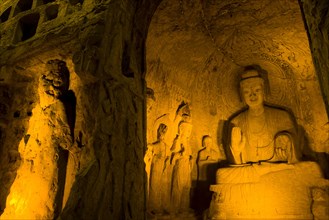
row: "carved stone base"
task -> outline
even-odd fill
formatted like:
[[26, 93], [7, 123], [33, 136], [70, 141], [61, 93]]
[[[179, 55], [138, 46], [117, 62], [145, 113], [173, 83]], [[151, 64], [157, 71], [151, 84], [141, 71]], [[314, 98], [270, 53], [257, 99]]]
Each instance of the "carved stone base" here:
[[321, 171], [318, 165], [313, 162], [303, 162], [295, 165], [283, 164], [274, 164], [264, 163], [260, 165], [250, 165], [238, 167], [223, 168], [218, 170], [217, 175], [217, 185], [213, 185], [209, 188], [213, 192], [213, 196], [209, 210], [208, 219], [313, 219], [312, 208], [313, 199], [312, 198], [312, 189], [315, 187], [322, 187], [329, 186], [329, 181], [323, 179]]

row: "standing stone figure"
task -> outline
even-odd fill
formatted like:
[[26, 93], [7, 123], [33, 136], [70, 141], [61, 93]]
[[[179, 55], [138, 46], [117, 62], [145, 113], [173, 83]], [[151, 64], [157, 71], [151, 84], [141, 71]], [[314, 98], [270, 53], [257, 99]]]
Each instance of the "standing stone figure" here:
[[246, 104], [247, 108], [231, 119], [230, 122], [233, 126], [230, 132], [230, 148], [233, 158], [235, 164], [239, 164], [251, 162], [268, 161], [278, 161], [293, 163], [298, 162], [298, 156], [295, 149], [297, 136], [296, 125], [293, 116], [285, 110], [270, 106], [264, 103], [265, 93], [264, 80], [256, 68], [247, 67], [241, 76], [240, 83], [240, 90], [243, 100]]
[[40, 105], [33, 109], [33, 115], [30, 120], [27, 132], [29, 138], [20, 142], [19, 149], [23, 162], [17, 171], [17, 177], [12, 185], [11, 192], [7, 200], [7, 207], [2, 217], [5, 219], [12, 219], [12, 215], [17, 219], [53, 219], [57, 218], [62, 209], [64, 191], [66, 176], [66, 168], [68, 157], [68, 152], [73, 151], [71, 130], [68, 121], [64, 104], [60, 98], [68, 91], [69, 83], [69, 72], [64, 61], [58, 60], [51, 60], [46, 63], [45, 70], [42, 74], [39, 81], [38, 92], [40, 100]]
[[64, 96], [67, 94], [69, 87], [69, 72], [65, 62], [60, 60], [51, 60], [46, 63], [46, 70], [40, 79], [39, 84], [40, 84], [39, 89], [40, 103], [42, 110], [44, 116], [48, 122], [49, 137], [51, 141], [47, 143], [52, 150], [57, 163], [53, 165], [54, 173], [53, 180], [57, 187], [57, 191], [54, 193], [56, 205], [55, 210], [55, 217], [61, 210], [63, 205], [63, 200], [66, 181], [67, 167], [69, 155], [69, 151], [74, 154], [72, 136], [67, 113], [64, 102], [62, 101]]
[[149, 145], [144, 160], [146, 164], [150, 163], [149, 184], [149, 198], [148, 202], [149, 206], [149, 209], [152, 214], [159, 215], [164, 214], [164, 206], [166, 202], [165, 200], [169, 193], [166, 182], [167, 182], [166, 168], [166, 164], [168, 163], [170, 154], [169, 147], [165, 144], [164, 139], [167, 132], [167, 126], [161, 123], [157, 131], [157, 141], [154, 143]]
[[189, 144], [189, 139], [191, 134], [192, 128], [192, 124], [185, 121], [181, 121], [178, 126], [178, 133], [171, 148], [172, 154], [171, 163], [174, 164], [172, 178], [172, 199], [171, 197], [172, 211], [173, 213], [186, 214], [190, 213], [190, 192], [192, 180], [191, 181], [192, 161], [192, 152], [191, 148]]

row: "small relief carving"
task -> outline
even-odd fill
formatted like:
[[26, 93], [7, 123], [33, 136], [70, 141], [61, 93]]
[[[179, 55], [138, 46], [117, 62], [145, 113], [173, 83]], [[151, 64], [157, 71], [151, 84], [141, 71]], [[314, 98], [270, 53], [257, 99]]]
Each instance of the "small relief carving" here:
[[170, 151], [169, 146], [167, 146], [164, 140], [168, 127], [164, 124], [160, 124], [157, 130], [157, 141], [149, 145], [145, 156], [144, 161], [146, 165], [146, 171], [148, 175], [148, 190], [149, 188], [148, 207], [152, 214], [163, 214], [163, 212], [170, 210], [165, 210], [165, 206], [168, 202], [166, 198], [170, 195], [169, 184], [168, 178], [171, 178], [167, 174], [168, 170]]
[[192, 128], [192, 124], [186, 121], [180, 121], [178, 128], [178, 133], [175, 139], [171, 148], [172, 153], [171, 160], [171, 164], [173, 164], [172, 185], [172, 195], [171, 202], [174, 212], [185, 214], [191, 213], [190, 206], [190, 191], [192, 182], [191, 178], [192, 164], [192, 152], [191, 147], [189, 143], [189, 139], [191, 135]]
[[218, 167], [220, 159], [220, 155], [219, 148], [213, 144], [213, 138], [208, 135], [202, 136], [202, 148], [198, 152], [196, 161], [197, 167], [197, 183], [195, 193], [195, 198], [193, 199], [197, 205], [198, 209], [202, 211], [209, 207], [212, 195], [209, 189], [211, 184], [215, 184], [216, 174]]
[[[157, 139], [154, 143], [149, 144], [144, 159], [146, 166], [146, 172], [148, 175], [148, 209], [150, 214], [155, 216], [176, 214], [183, 215], [189, 215], [192, 213], [190, 209], [190, 193], [192, 181], [191, 174], [193, 166], [192, 157], [192, 150], [189, 141], [192, 129], [191, 118], [191, 112], [188, 104], [183, 101], [178, 107], [172, 118], [167, 113], [158, 118], [155, 124], [157, 125]], [[150, 99], [154, 100], [151, 93], [149, 93]]]
[[99, 53], [99, 49], [98, 46], [93, 45], [89, 45], [81, 51], [81, 52], [74, 55], [73, 60], [76, 65], [77, 72], [90, 73], [94, 75], [96, 73], [99, 62], [100, 57]]
[[209, 181], [209, 175], [210, 175], [215, 173], [217, 169], [211, 171], [208, 166], [214, 163], [216, 168], [218, 163], [220, 159], [220, 154], [219, 149], [217, 149], [213, 146], [213, 142], [212, 138], [208, 135], [204, 135], [202, 139], [202, 148], [198, 153], [197, 163], [198, 167], [198, 180]]

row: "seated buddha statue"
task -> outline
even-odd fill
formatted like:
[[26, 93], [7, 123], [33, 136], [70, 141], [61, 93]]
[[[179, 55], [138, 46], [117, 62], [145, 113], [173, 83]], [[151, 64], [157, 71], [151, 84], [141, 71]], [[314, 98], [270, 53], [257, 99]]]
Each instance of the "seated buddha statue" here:
[[228, 144], [234, 164], [240, 164], [266, 161], [275, 162], [281, 162], [296, 163], [299, 159], [298, 151], [296, 148], [297, 137], [296, 124], [294, 118], [288, 111], [265, 104], [265, 85], [264, 80], [258, 70], [248, 66], [240, 76], [240, 91], [241, 97], [247, 107], [229, 120], [229, 128], [228, 135], [229, 139]]
[[219, 168], [216, 173], [216, 184], [209, 187], [213, 194], [207, 214], [208, 219], [312, 219], [315, 215], [310, 211], [314, 204], [309, 192], [311, 188], [329, 186], [329, 181], [324, 179], [322, 172], [317, 163], [309, 161], [301, 162], [301, 143], [297, 129], [297, 124], [292, 114], [283, 108], [268, 104], [265, 100], [267, 89], [262, 70], [257, 67], [246, 67], [241, 75], [239, 84], [241, 97], [246, 105], [242, 110], [230, 117], [225, 127], [223, 137], [227, 137], [223, 141], [230, 166]]

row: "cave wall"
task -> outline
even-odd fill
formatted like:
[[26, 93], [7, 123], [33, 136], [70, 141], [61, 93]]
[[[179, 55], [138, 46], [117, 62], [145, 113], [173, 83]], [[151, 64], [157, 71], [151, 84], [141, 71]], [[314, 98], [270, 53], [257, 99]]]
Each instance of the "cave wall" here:
[[[223, 125], [226, 120], [244, 106], [238, 91], [239, 74], [245, 66], [256, 64], [266, 71], [270, 91], [265, 100], [274, 105], [290, 109], [296, 118], [300, 130], [300, 134], [304, 133], [306, 140], [298, 146], [303, 152], [305, 160], [317, 160], [328, 179], [329, 173], [328, 167], [329, 141], [326, 95], [322, 96], [322, 90], [327, 87], [325, 75], [317, 75], [315, 70], [318, 60], [313, 57], [320, 55], [321, 62], [327, 62], [327, 54], [323, 42], [321, 47], [319, 43], [327, 37], [327, 23], [318, 17], [327, 16], [326, 5], [320, 5], [316, 3], [305, 6], [310, 12], [313, 6], [312, 17], [315, 13], [317, 18], [313, 21], [319, 22], [320, 26], [312, 27], [311, 34], [315, 29], [320, 38], [315, 37], [318, 54], [312, 53], [315, 49], [310, 46], [308, 36], [299, 2], [286, 0], [274, 1], [266, 0], [262, 1], [254, 0], [236, 1], [232, 0], [224, 1], [193, 1], [163, 0], [154, 15], [150, 25], [146, 47], [147, 66], [146, 81], [150, 92], [148, 101], [147, 132], [147, 143], [151, 146], [158, 142], [157, 131], [161, 124], [166, 124], [168, 130], [163, 142], [169, 149], [175, 144], [178, 126], [176, 121], [179, 116], [179, 109], [185, 102], [189, 105], [192, 128], [192, 134], [188, 143], [192, 151], [192, 173], [186, 175], [192, 175], [191, 202], [192, 207], [196, 210], [202, 209], [202, 196], [198, 195], [199, 187], [204, 180], [200, 178], [202, 170], [198, 165], [198, 158], [204, 147], [203, 143], [204, 137], [211, 137], [212, 141], [213, 155], [210, 160], [218, 161], [222, 165], [226, 166], [225, 147], [223, 143], [227, 137], [223, 136]], [[208, 184], [214, 184], [214, 179], [207, 177]], [[205, 187], [203, 195], [208, 191]], [[149, 187], [153, 187], [151, 181]]]
[[[21, 163], [27, 163], [22, 155], [17, 153], [20, 144], [24, 143], [34, 109], [39, 109], [37, 90], [37, 83], [46, 62], [52, 59], [59, 59], [65, 61], [71, 73], [71, 82], [70, 89], [74, 91], [77, 100], [74, 145], [81, 147], [80, 157], [81, 169], [68, 200], [67, 206], [62, 214], [63, 219], [82, 219], [107, 217], [112, 219], [144, 219], [145, 203], [144, 194], [145, 174], [143, 160], [145, 140], [144, 90], [145, 53], [144, 46], [148, 25], [155, 9], [161, 1], [117, 1], [95, 0], [75, 1], [57, 1], [48, 5], [59, 4], [59, 13], [55, 19], [54, 14], [46, 11], [47, 5], [40, 3], [48, 1], [33, 1], [32, 8], [14, 15], [15, 7], [19, 0], [13, 1], [0, 0], [0, 44], [1, 104], [1, 129], [5, 130], [1, 135], [0, 176], [1, 186], [1, 212], [5, 207], [7, 195]], [[304, 0], [304, 8], [309, 30], [313, 59], [319, 62], [315, 66], [324, 97], [328, 97], [328, 72], [326, 67], [328, 60], [321, 51], [329, 48], [326, 36], [328, 18], [325, 12], [329, 9], [324, 1], [311, 1]], [[194, 25], [192, 20], [202, 17], [199, 27], [206, 33], [205, 19], [208, 13], [203, 14], [199, 4], [186, 5], [182, 4], [172, 11], [173, 15], [181, 14], [187, 29]], [[29, 32], [23, 39], [17, 28], [20, 18], [35, 12], [40, 14], [35, 34]], [[208, 46], [202, 55], [212, 52], [217, 59], [229, 60], [232, 54], [221, 55], [221, 48], [213, 43], [208, 34], [199, 38], [204, 38]], [[267, 58], [259, 58], [263, 63], [273, 69], [280, 65], [281, 61], [273, 61], [274, 52]], [[203, 66], [196, 65], [195, 69], [206, 67], [205, 76], [216, 70], [215, 66], [207, 68], [215, 62], [211, 59], [207, 61], [202, 60]], [[148, 63], [148, 69], [161, 75], [161, 64], [158, 59]], [[231, 8], [240, 3], [231, 1], [232, 5], [222, 9], [221, 13], [210, 16], [231, 17]], [[190, 100], [185, 98], [177, 97], [173, 104], [165, 104], [166, 112], [172, 112], [183, 99]], [[205, 108], [210, 115], [216, 115], [216, 104], [212, 100]], [[293, 65], [286, 56], [282, 65], [294, 66], [293, 71], [300, 73], [296, 69], [302, 69], [309, 64], [299, 67]], [[295, 11], [297, 7], [289, 1], [287, 5], [283, 3], [280, 7]], [[196, 17], [195, 11], [183, 10], [183, 8], [195, 6], [201, 14]], [[181, 31], [180, 26], [172, 23], [169, 28], [176, 32]], [[33, 22], [23, 22], [19, 25], [31, 24], [35, 26], [36, 17], [27, 17]], [[216, 132], [216, 128], [203, 128], [200, 133]], [[230, 63], [230, 68], [222, 68], [233, 72], [239, 68]], [[127, 137], [126, 127], [138, 132], [129, 133], [133, 137]], [[319, 11], [319, 17], [313, 18], [311, 8], [314, 8], [313, 13]], [[186, 41], [189, 35], [180, 35], [182, 41]], [[311, 70], [311, 80], [305, 82], [312, 84], [314, 70]], [[288, 13], [282, 13], [283, 18], [291, 19]], [[182, 60], [176, 58], [178, 64], [185, 62], [183, 53]], [[199, 135], [195, 140], [196, 146], [200, 145]], [[306, 39], [305, 33], [300, 31], [302, 40]], [[209, 8], [213, 1], [208, 1], [205, 8]], [[296, 54], [308, 54], [310, 52], [300, 51]], [[256, 15], [262, 17], [262, 9]], [[166, 2], [159, 10], [164, 10]], [[157, 34], [165, 34], [165, 29]], [[267, 26], [265, 21], [259, 25]], [[177, 94], [181, 94], [182, 90], [178, 89]], [[266, 53], [267, 47], [261, 47]], [[160, 71], [155, 71], [154, 68], [160, 68]], [[328, 100], [325, 107], [329, 108]], [[218, 8], [213, 11], [214, 13], [218, 12]], [[243, 57], [247, 64], [248, 59]], [[289, 33], [285, 38], [290, 38]], [[218, 28], [218, 32], [224, 31]], [[231, 48], [226, 49], [229, 53]], [[217, 52], [213, 51], [215, 46]]]
[[[193, 123], [192, 137], [190, 143], [196, 158], [196, 154], [201, 148], [201, 140], [204, 135], [210, 135], [214, 140], [217, 147], [221, 148], [222, 140], [222, 127], [223, 121], [242, 108], [243, 104], [238, 93], [238, 75], [242, 68], [247, 65], [257, 64], [267, 71], [270, 89], [266, 102], [286, 107], [292, 110], [300, 126], [305, 130], [308, 141], [308, 146], [312, 151], [323, 152], [328, 152], [326, 124], [328, 120], [320, 87], [322, 80], [317, 77], [314, 67], [306, 31], [298, 1], [257, 1], [249, 0], [240, 2], [236, 1], [209, 1], [205, 2], [195, 1], [183, 2], [175, 0], [164, 0], [160, 5], [152, 19], [147, 40], [147, 57], [148, 71], [146, 76], [147, 86], [154, 90], [155, 101], [152, 105], [152, 109], [148, 117], [148, 142], [152, 143], [155, 139], [156, 126], [160, 116], [167, 114], [173, 118], [179, 105], [183, 101], [190, 104]], [[172, 138], [167, 139], [168, 146], [172, 145]], [[225, 159], [225, 154], [221, 159]]]
[[[5, 114], [1, 116], [1, 126], [6, 129], [1, 147], [1, 186], [1, 207], [2, 219], [13, 217], [50, 218], [59, 217], [65, 219], [145, 219], [145, 173], [143, 159], [145, 150], [144, 77], [145, 66], [144, 57], [144, 43], [149, 22], [157, 2], [137, 1], [108, 1], [96, 0], [74, 1], [27, 1], [22, 2], [18, 1], [1, 1], [0, 15], [10, 8], [10, 13], [1, 17], [0, 28], [1, 41], [0, 46], [1, 88]], [[70, 84], [69, 89], [74, 95], [76, 104], [72, 114], [53, 108], [50, 119], [45, 116], [45, 109], [40, 102], [41, 98], [39, 80], [46, 71], [46, 63], [51, 60], [61, 60], [65, 63], [70, 73]], [[60, 138], [52, 135], [63, 135], [62, 126], [47, 126], [48, 120], [60, 118], [65, 115], [71, 117], [72, 127], [72, 147], [63, 150], [69, 150], [66, 172], [66, 181], [72, 188], [65, 197], [66, 206], [63, 211], [57, 211], [59, 204], [53, 201], [59, 190], [59, 179], [60, 165], [54, 162], [61, 160]], [[35, 31], [29, 32], [29, 26]]]
[[300, 2], [302, 11], [303, 10], [307, 28], [308, 29], [309, 37], [314, 64], [321, 84], [322, 93], [326, 104], [327, 114], [329, 111], [329, 75], [328, 71], [329, 67], [328, 61], [329, 51], [328, 41], [329, 21], [328, 11], [329, 6], [329, 2], [324, 0], [314, 0], [316, 1], [308, 0], [301, 0]]

